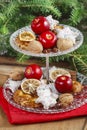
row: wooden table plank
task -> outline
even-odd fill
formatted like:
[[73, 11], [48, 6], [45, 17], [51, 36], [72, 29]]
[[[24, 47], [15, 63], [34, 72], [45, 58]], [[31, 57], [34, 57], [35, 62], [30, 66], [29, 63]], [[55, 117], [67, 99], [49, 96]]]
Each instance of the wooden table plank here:
[[[33, 129], [38, 130], [50, 130], [48, 129], [53, 130], [82, 130], [82, 128], [83, 128], [86, 117], [82, 117], [70, 119], [59, 121], [52, 122], [46, 123], [31, 124], [25, 125], [13, 125], [9, 124], [9, 123], [6, 116], [1, 108], [0, 109], [0, 130], [16, 130], [14, 129], [21, 130], [25, 130], [23, 129], [30, 130], [35, 130]], [[1, 78], [0, 83], [0, 85], [4, 85], [3, 84], [6, 80], [8, 78], [8, 74], [13, 68], [18, 67], [17, 65], [11, 66], [13, 65], [0, 65], [0, 80]], [[18, 66], [23, 69], [25, 68], [22, 66]], [[87, 129], [87, 125], [85, 128], [85, 130]]]
[[34, 64], [34, 63], [38, 64], [42, 66], [46, 64], [41, 63], [41, 61], [36, 59], [37, 58], [33, 58], [23, 62], [18, 62], [16, 58], [12, 57], [14, 58], [10, 57], [0, 56], [0, 64], [9, 65], [19, 65], [23, 66], [24, 65]]
[[85, 126], [84, 130], [87, 130], [87, 124], [86, 127]]
[[[19, 63], [21, 62], [16, 62], [18, 61], [14, 58], [10, 57], [6, 57], [2, 56], [4, 57], [0, 56], [0, 65], [10, 65], [15, 66], [13, 65], [22, 66], [26, 66], [30, 64], [37, 64], [43, 67], [44, 66], [46, 65], [45, 62], [43, 62], [40, 60], [36, 58], [32, 58], [26, 61]], [[59, 61], [61, 62], [56, 62], [50, 63], [50, 66], [54, 66], [54, 65], [59, 67], [68, 68], [68, 69], [71, 68], [75, 69], [73, 65], [71, 66], [72, 65], [65, 61]]]
[[30, 130], [50, 130], [48, 129], [53, 130], [82, 130], [82, 125], [83, 127], [82, 120], [84, 123], [84, 119], [82, 118], [80, 119], [75, 119], [60, 121], [58, 121], [46, 123], [31, 124], [27, 125], [29, 124], [25, 125], [13, 125], [9, 124], [5, 119], [5, 123], [4, 121], [3, 124], [5, 126], [1, 126], [0, 130], [1, 130], [2, 127], [3, 129], [4, 130], [13, 130], [17, 129], [18, 130], [23, 130], [21, 129], [25, 130], [23, 129]]
[[13, 69], [18, 68], [23, 69], [23, 71], [25, 67], [14, 65], [15, 66], [9, 65], [0, 65], [0, 74], [5, 75], [9, 75], [9, 74]]
[[87, 130], [87, 116], [84, 122], [83, 130]]

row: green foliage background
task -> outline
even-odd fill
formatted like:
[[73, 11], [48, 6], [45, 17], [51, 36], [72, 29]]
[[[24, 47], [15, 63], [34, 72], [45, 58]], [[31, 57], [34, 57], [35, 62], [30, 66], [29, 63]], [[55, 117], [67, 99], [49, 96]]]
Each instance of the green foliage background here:
[[[87, 7], [87, 2], [86, 0], [82, 1], [84, 0], [5, 0], [1, 0], [0, 3], [0, 50], [2, 50], [6, 49], [8, 51], [4, 54], [8, 56], [16, 57], [18, 61], [23, 61], [29, 59], [29, 57], [24, 55], [20, 53], [17, 53], [10, 47], [9, 40], [10, 35], [16, 30], [31, 23], [32, 19], [39, 15], [43, 15], [45, 16], [50, 15], [50, 14], [54, 16], [52, 17], [60, 21], [60, 23], [71, 25], [76, 27], [80, 29], [83, 33], [85, 38], [84, 41], [83, 45], [77, 50], [69, 54], [61, 56], [55, 57], [50, 58], [50, 62], [54, 62], [54, 61], [58, 62], [61, 60], [63, 60], [70, 61], [70, 64], [74, 64], [76, 70], [83, 72], [86, 76], [87, 74], [87, 37], [86, 39], [87, 32], [87, 28], [86, 24], [87, 18], [87, 12], [86, 5]], [[4, 46], [3, 47], [3, 42], [6, 45]], [[71, 62], [70, 58], [73, 61]], [[45, 59], [40, 59], [43, 60]]]

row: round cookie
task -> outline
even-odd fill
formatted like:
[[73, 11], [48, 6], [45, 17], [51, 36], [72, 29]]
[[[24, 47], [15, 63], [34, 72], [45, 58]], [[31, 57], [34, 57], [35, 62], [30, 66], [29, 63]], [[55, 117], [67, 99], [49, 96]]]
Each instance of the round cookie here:
[[74, 99], [72, 94], [68, 93], [64, 93], [63, 95], [62, 93], [59, 97], [59, 99], [61, 106], [66, 107], [72, 103]]
[[22, 80], [24, 77], [24, 71], [21, 69], [16, 68], [13, 70], [12, 71], [9, 76], [11, 79], [17, 81], [18, 80]]
[[69, 49], [72, 48], [74, 43], [73, 42], [71, 39], [59, 38], [57, 41], [57, 47], [60, 51], [64, 51]]

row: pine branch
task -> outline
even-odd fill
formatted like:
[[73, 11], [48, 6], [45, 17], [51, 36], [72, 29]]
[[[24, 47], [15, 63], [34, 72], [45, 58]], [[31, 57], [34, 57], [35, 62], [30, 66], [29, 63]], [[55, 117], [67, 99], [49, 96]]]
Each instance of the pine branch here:
[[19, 53], [17, 55], [17, 58], [16, 58], [19, 63], [22, 62], [23, 62], [29, 59], [31, 57], [23, 54]]
[[18, 5], [17, 1], [15, 1], [17, 2], [13, 1], [11, 2], [8, 4], [7, 4], [5, 8], [2, 8], [0, 15], [1, 21], [0, 19], [0, 23], [4, 24], [1, 26], [0, 32], [4, 34], [5, 34], [9, 33], [7, 25], [8, 23], [14, 15], [15, 13], [18, 9]]
[[40, 13], [44, 14], [47, 13], [52, 14], [57, 18], [61, 16], [61, 12], [55, 7], [54, 7], [52, 3], [54, 3], [49, 0], [37, 0], [31, 1], [31, 0], [28, 2], [22, 3], [21, 1], [21, 7], [25, 7], [30, 8], [31, 13], [36, 13], [36, 8], [37, 10], [37, 15], [39, 13], [40, 15]]
[[85, 73], [83, 74], [87, 75], [87, 45], [85, 44], [83, 45], [82, 45], [79, 49], [74, 52], [70, 54], [69, 54], [72, 58], [73, 56], [75, 67], [76, 65], [76, 69], [80, 72]]
[[4, 15], [2, 14], [4, 13], [0, 13], [0, 22], [1, 20], [4, 21], [6, 20], [6, 16]]
[[87, 60], [82, 58], [80, 58], [76, 56], [74, 57], [75, 59], [75, 63], [78, 69], [78, 71], [84, 73], [87, 77]]
[[77, 25], [77, 23], [81, 23], [80, 22], [83, 17], [84, 7], [82, 6], [80, 7], [76, 7], [72, 10], [71, 14], [70, 21], [74, 21], [70, 23], [74, 24], [72, 25]]
[[72, 7], [76, 7], [78, 4], [78, 0], [62, 0], [62, 3], [64, 3], [69, 6]]
[[3, 7], [5, 7], [4, 3], [0, 2], [1, 9]]
[[[61, 6], [65, 6], [64, 10], [65, 8], [66, 10], [68, 6], [71, 10], [70, 12], [70, 16], [69, 14], [68, 18], [70, 25], [74, 25], [74, 26], [78, 24], [78, 22], [79, 24], [85, 14], [84, 12], [85, 12], [84, 8], [83, 3], [82, 3], [77, 0], [57, 0], [59, 1], [55, 0], [56, 2], [56, 4], [60, 4]], [[67, 12], [65, 13], [68, 13], [68, 9]]]
[[[14, 12], [18, 10], [18, 5], [17, 1], [13, 1], [9, 3], [6, 7], [2, 9], [2, 13], [3, 13], [5, 18], [4, 21], [5, 23], [8, 19], [12, 19], [10, 18], [14, 16], [13, 15], [16, 13]], [[6, 20], [6, 21], [5, 22], [5, 20]]]

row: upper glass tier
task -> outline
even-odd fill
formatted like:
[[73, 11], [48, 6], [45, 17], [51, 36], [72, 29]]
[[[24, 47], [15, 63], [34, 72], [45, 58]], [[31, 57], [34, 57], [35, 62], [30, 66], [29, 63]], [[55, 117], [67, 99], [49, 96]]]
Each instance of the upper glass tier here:
[[67, 50], [63, 51], [59, 51], [55, 53], [54, 52], [46, 53], [48, 54], [41, 53], [35, 54], [37, 53], [32, 53], [29, 51], [23, 50], [18, 47], [15, 43], [15, 40], [16, 38], [21, 32], [26, 31], [32, 31], [30, 26], [27, 26], [20, 29], [16, 31], [11, 35], [10, 40], [10, 44], [14, 50], [15, 49], [17, 51], [26, 55], [38, 57], [43, 57], [50, 56], [48, 57], [63, 55], [71, 52], [77, 49], [82, 45], [83, 41], [83, 34], [77, 29], [73, 27], [67, 25], [63, 25], [61, 26], [68, 27], [75, 33], [76, 33], [76, 44], [73, 45], [73, 47]]

